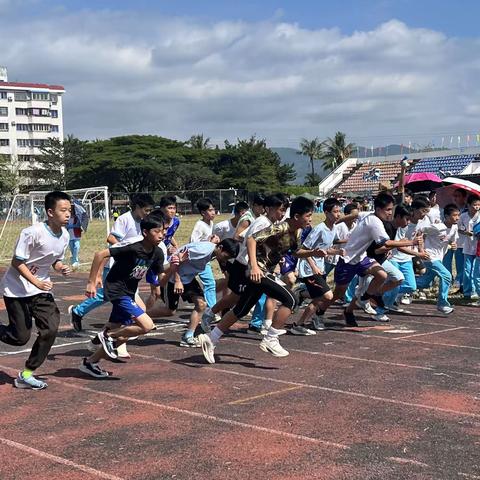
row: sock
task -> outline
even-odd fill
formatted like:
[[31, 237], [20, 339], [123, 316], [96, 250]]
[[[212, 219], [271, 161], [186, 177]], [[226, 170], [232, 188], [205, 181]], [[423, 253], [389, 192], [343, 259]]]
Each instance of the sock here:
[[272, 323], [272, 319], [264, 319], [262, 323], [262, 327], [266, 329], [269, 329], [271, 327]]
[[270, 339], [276, 338], [277, 337], [285, 331], [281, 329], [277, 329], [272, 326], [270, 326], [266, 336], [267, 337]]
[[21, 373], [21, 374], [24, 379], [28, 379], [29, 378], [33, 375], [33, 371], [29, 369], [25, 368]]
[[224, 333], [220, 328], [216, 327], [211, 331], [210, 336], [211, 339], [213, 344], [216, 345]]

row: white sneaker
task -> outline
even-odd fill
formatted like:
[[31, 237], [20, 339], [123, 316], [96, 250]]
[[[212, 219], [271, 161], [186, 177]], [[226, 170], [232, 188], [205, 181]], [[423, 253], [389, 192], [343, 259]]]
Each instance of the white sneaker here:
[[375, 315], [376, 314], [376, 310], [370, 305], [369, 301], [362, 301], [361, 299], [357, 299], [356, 301], [356, 305], [360, 308], [364, 310], [365, 312], [366, 313], [370, 315]]
[[312, 319], [312, 323], [313, 329], [317, 331], [321, 331], [326, 329], [322, 316], [317, 315], [313, 315], [315, 316]]
[[201, 321], [201, 326], [204, 332], [206, 333], [210, 333], [211, 329], [211, 324], [215, 319], [215, 315], [209, 307], [207, 307], [202, 316]]
[[480, 305], [480, 300], [478, 300], [478, 301], [467, 304], [470, 306], [479, 307]]
[[442, 307], [437, 307], [437, 310], [441, 313], [445, 315], [447, 315], [451, 314], [454, 310], [452, 307], [448, 306], [440, 306]]
[[382, 322], [389, 322], [390, 320], [390, 319], [386, 314], [382, 313], [383, 314], [376, 314], [372, 317], [377, 321]]
[[267, 335], [268, 331], [272, 324], [272, 320], [264, 320], [262, 324], [262, 327], [260, 332], [263, 336]]
[[295, 325], [291, 327], [290, 332], [291, 334], [296, 335], [308, 336], [312, 335], [316, 335], [316, 332], [303, 326], [304, 325]]
[[74, 271], [78, 270], [79, 266], [80, 268], [80, 263], [78, 262], [74, 262], [71, 266], [72, 270]]
[[200, 345], [202, 349], [202, 352], [207, 362], [214, 365], [215, 361], [214, 354], [215, 346], [212, 341], [210, 337], [206, 334], [200, 334], [197, 338]]
[[274, 357], [285, 357], [289, 355], [289, 352], [283, 348], [280, 344], [278, 337], [268, 337], [264, 337], [259, 346], [261, 350], [267, 353], [271, 353]]
[[410, 295], [409, 294], [405, 294], [402, 296], [400, 296], [400, 298], [399, 302], [396, 303], [400, 303], [404, 305], [409, 305], [412, 303], [412, 299]]
[[118, 346], [116, 350], [117, 350], [118, 358], [129, 359], [131, 358], [131, 356], [127, 350], [126, 343], [124, 343], [119, 346]]
[[421, 291], [418, 291], [418, 298], [421, 300], [427, 300], [427, 296], [426, 296], [425, 292]]
[[480, 298], [478, 294], [474, 293], [473, 293], [470, 298], [472, 300], [479, 300], [479, 298]]
[[396, 305], [393, 305], [385, 308], [389, 309], [388, 310], [393, 312], [400, 313], [405, 313], [406, 311], [406, 310]]

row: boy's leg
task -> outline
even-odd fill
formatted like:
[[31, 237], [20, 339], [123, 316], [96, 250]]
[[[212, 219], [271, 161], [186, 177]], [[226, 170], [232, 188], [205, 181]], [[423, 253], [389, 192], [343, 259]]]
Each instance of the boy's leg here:
[[204, 271], [199, 274], [199, 277], [203, 284], [203, 289], [206, 302], [209, 308], [213, 308], [215, 305], [217, 300], [216, 297], [216, 285], [212, 269], [210, 262], [206, 267]]
[[248, 327], [253, 327], [253, 329], [260, 331], [262, 327], [263, 323], [265, 319], [265, 312], [266, 308], [267, 296], [266, 295], [262, 295], [256, 304], [252, 316], [251, 320]]
[[476, 293], [479, 297], [480, 295], [480, 257], [475, 257], [474, 264], [473, 276], [474, 286], [474, 293]]
[[461, 288], [463, 284], [464, 258], [463, 249], [464, 248], [457, 248], [454, 255], [455, 259], [456, 280], [460, 285]]
[[399, 294], [408, 293], [413, 293], [417, 288], [417, 283], [414, 270], [412, 261], [408, 261], [406, 262], [398, 263], [399, 268], [404, 276], [404, 281], [399, 289]]
[[78, 267], [79, 261], [80, 241], [80, 239], [73, 239], [75, 240], [70, 240], [70, 247], [72, 256], [71, 263], [73, 265], [77, 265]]
[[385, 260], [382, 265], [388, 276], [387, 281], [384, 286], [384, 292], [383, 297], [384, 303], [387, 308], [392, 308], [395, 301], [396, 295], [392, 296], [391, 293], [392, 292], [398, 291], [398, 289], [404, 280], [404, 276], [396, 264], [389, 260]]
[[355, 296], [355, 290], [358, 284], [359, 279], [360, 278], [356, 275], [350, 282], [347, 287], [345, 294], [344, 299], [346, 303], [350, 303], [353, 299]]
[[450, 307], [450, 304], [448, 300], [448, 296], [449, 290], [452, 280], [452, 275], [446, 268], [440, 260], [436, 260], [431, 263], [431, 268], [432, 272], [438, 276], [440, 281], [439, 289], [438, 302], [438, 307]]
[[0, 340], [4, 343], [15, 346], [22, 346], [28, 343], [31, 335], [32, 325], [32, 317], [30, 307], [31, 297], [18, 298], [8, 297], [3, 297], [7, 312], [9, 321], [9, 325], [0, 324]]
[[471, 255], [464, 254], [464, 258], [463, 281], [463, 291], [464, 297], [469, 298], [472, 296], [473, 288], [473, 271], [475, 256]]

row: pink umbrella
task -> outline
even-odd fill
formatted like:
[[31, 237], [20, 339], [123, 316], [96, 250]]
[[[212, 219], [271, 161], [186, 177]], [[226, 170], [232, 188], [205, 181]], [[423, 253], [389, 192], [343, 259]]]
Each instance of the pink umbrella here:
[[437, 196], [437, 202], [442, 208], [449, 204], [454, 203], [453, 199], [453, 195], [454, 191], [460, 188], [468, 192], [476, 194], [480, 196], [480, 185], [474, 183], [470, 181], [458, 178], [452, 177], [448, 177], [443, 180], [444, 183], [449, 183], [449, 185], [443, 187], [436, 190]]
[[404, 185], [409, 187], [407, 188], [415, 193], [420, 192], [434, 190], [438, 188], [442, 185], [442, 181], [436, 174], [427, 172], [423, 172], [421, 173], [413, 173], [405, 176], [404, 181]]

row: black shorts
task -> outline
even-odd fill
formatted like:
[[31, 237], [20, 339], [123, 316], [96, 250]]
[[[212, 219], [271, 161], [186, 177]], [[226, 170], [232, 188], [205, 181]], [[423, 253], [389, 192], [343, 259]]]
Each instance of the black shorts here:
[[193, 303], [195, 297], [199, 297], [204, 298], [204, 294], [202, 288], [195, 277], [190, 283], [183, 285], [184, 291], [182, 295], [174, 293], [174, 283], [168, 281], [165, 290], [164, 295], [165, 299], [164, 300], [168, 309], [175, 311], [178, 307], [180, 297], [186, 302]]
[[228, 288], [236, 295], [241, 295], [245, 290], [248, 283], [247, 272], [247, 266], [235, 260], [229, 268]]
[[313, 275], [308, 277], [302, 278], [301, 280], [306, 286], [307, 290], [309, 294], [312, 299], [320, 298], [324, 295], [331, 290], [327, 283], [326, 279], [321, 275]]

